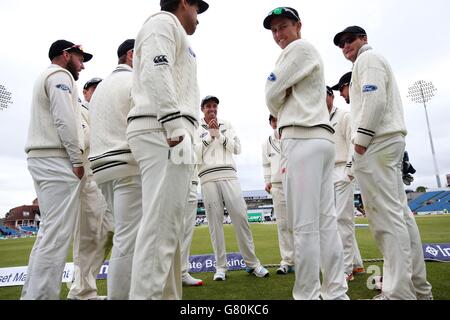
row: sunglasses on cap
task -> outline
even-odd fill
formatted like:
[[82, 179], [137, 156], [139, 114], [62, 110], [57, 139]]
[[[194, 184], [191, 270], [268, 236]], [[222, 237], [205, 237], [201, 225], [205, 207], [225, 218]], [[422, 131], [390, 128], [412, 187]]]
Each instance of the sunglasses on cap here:
[[331, 89], [327, 89], [327, 95], [330, 96], [334, 96], [333, 91]]
[[291, 13], [297, 20], [301, 20], [300, 19], [296, 13], [292, 10], [288, 8], [284, 7], [280, 7], [273, 10], [268, 14], [271, 15], [280, 15], [287, 12]]
[[65, 51], [74, 50], [72, 49], [77, 49], [81, 51], [82, 53], [83, 51], [82, 46], [80, 45], [74, 45], [72, 46], [62, 50], [63, 52]]
[[356, 39], [362, 36], [366, 36], [365, 35], [359, 34], [357, 35], [352, 35], [348, 37], [346, 37], [340, 40], [338, 46], [342, 49], [344, 48], [345, 44], [349, 44], [353, 43]]

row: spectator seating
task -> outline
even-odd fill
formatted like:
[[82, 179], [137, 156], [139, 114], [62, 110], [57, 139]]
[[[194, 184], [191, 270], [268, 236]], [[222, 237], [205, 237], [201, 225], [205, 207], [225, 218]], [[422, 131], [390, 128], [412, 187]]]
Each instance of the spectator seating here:
[[442, 197], [445, 196], [448, 191], [434, 191], [432, 192], [428, 192], [409, 202], [409, 206], [411, 210], [411, 211], [416, 212], [422, 207], [427, 205], [427, 202], [431, 201], [434, 202], [433, 199], [440, 196]]
[[0, 226], [0, 231], [4, 234], [2, 235], [9, 236], [20, 236], [20, 233], [17, 231], [13, 229], [9, 228], [5, 226]]

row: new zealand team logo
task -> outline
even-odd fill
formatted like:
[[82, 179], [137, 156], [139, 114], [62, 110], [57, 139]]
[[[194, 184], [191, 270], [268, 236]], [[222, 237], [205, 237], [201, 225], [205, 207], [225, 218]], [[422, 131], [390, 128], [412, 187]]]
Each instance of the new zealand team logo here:
[[154, 60], [155, 66], [165, 65], [167, 65], [169, 64], [168, 59], [166, 55], [160, 55], [155, 57], [154, 56], [153, 62]]
[[268, 78], [268, 81], [275, 82], [277, 78], [275, 74], [273, 73], [271, 73]]
[[364, 85], [362, 90], [363, 92], [364, 93], [377, 91], [378, 89], [379, 88], [375, 85]]
[[67, 92], [71, 93], [70, 89], [67, 85], [63, 84], [59, 84], [55, 86], [57, 87], [55, 88], [57, 88], [63, 91], [69, 91]]

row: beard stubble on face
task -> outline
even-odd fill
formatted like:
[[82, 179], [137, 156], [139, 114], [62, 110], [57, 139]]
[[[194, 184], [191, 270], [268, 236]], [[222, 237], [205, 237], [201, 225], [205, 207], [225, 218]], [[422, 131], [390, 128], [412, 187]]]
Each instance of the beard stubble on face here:
[[79, 78], [79, 72], [77, 70], [75, 63], [73, 62], [73, 58], [71, 57], [67, 63], [66, 69], [71, 73], [75, 81], [77, 81]]

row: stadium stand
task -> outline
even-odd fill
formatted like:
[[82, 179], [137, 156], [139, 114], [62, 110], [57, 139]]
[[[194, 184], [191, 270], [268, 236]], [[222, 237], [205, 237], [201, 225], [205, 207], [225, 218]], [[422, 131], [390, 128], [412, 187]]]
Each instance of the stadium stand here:
[[20, 234], [19, 232], [15, 230], [4, 226], [0, 226], [0, 230], [3, 235], [8, 236], [20, 236]]
[[447, 191], [427, 201], [428, 202], [433, 202], [430, 204], [428, 204], [417, 209], [417, 212], [434, 212], [439, 211], [450, 210], [450, 191]]
[[20, 229], [25, 232], [29, 232], [36, 233], [38, 232], [38, 229], [35, 227], [30, 227], [22, 226]]
[[410, 209], [414, 212], [428, 212], [437, 211], [450, 210], [450, 191], [446, 191], [440, 190], [442, 191], [438, 191], [428, 192], [409, 202]]
[[410, 201], [409, 204], [411, 211], [415, 212], [421, 207], [427, 205], [427, 201], [433, 201], [431, 200], [435, 197], [446, 192], [447, 191], [432, 191], [434, 192], [429, 192], [425, 193], [414, 200]]

